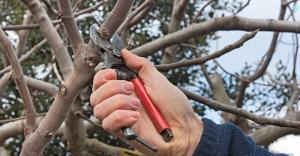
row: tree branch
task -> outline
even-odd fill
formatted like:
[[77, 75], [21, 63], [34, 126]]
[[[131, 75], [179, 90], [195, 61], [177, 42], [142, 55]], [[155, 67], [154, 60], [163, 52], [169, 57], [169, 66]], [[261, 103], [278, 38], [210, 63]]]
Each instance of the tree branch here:
[[[254, 140], [256, 144], [266, 147], [273, 142], [279, 138], [285, 136], [289, 134], [300, 134], [300, 130], [295, 128], [281, 127], [274, 126], [272, 125], [268, 125], [270, 126], [263, 127], [259, 129], [254, 131], [254, 132], [248, 135]], [[286, 115], [288, 116], [283, 119], [286, 119], [296, 121], [300, 121], [300, 112], [293, 112], [293, 113]]]
[[[249, 80], [248, 82], [244, 81], [241, 81], [240, 88], [239, 86], [237, 97], [235, 101], [237, 107], [242, 107], [243, 101], [246, 91], [247, 88], [250, 82], [252, 82], [256, 80], [264, 74], [269, 64], [270, 63], [274, 53], [275, 53], [277, 45], [277, 42], [279, 34], [280, 33], [276, 32], [273, 35], [272, 40], [270, 44], [269, 48], [265, 56], [266, 57], [263, 57], [260, 63], [260, 64], [254, 74], [244, 79], [248, 79]], [[286, 6], [282, 4], [284, 4], [285, 0], [281, 0], [281, 6], [279, 15], [278, 20], [283, 20], [286, 12]]]
[[235, 49], [240, 47], [246, 42], [254, 37], [259, 30], [257, 30], [247, 34], [246, 34], [239, 40], [234, 43], [229, 45], [218, 51], [214, 52], [214, 53], [203, 57], [190, 60], [185, 60], [174, 63], [158, 65], [156, 65], [156, 68], [161, 71], [167, 71], [174, 68], [189, 66], [193, 65], [202, 64], [208, 61], [219, 57]]
[[[143, 15], [145, 14], [144, 10], [148, 10], [149, 12], [149, 8], [151, 8], [154, 2], [152, 1], [154, 0], [145, 0], [140, 6], [129, 14], [124, 21], [120, 26], [116, 32], [119, 34], [121, 34], [122, 31], [132, 25], [132, 23], [131, 22], [135, 19], [136, 21], [135, 17], [136, 17], [142, 13]], [[140, 19], [142, 18], [141, 16]]]
[[203, 104], [213, 109], [220, 110], [234, 114], [251, 120], [255, 122], [255, 123], [262, 124], [262, 125], [267, 124], [274, 125], [282, 127], [300, 128], [300, 121], [296, 121], [281, 119], [273, 119], [261, 116], [258, 116], [248, 112], [240, 108], [232, 107], [225, 104], [221, 103], [217, 101], [211, 100], [207, 98], [200, 96], [191, 92], [185, 89], [181, 88], [180, 88], [187, 97], [193, 100]]
[[36, 127], [36, 113], [26, 82], [25, 82], [22, 69], [12, 45], [6, 36], [4, 32], [0, 28], [0, 40], [1, 44], [5, 50], [5, 53], [12, 67], [12, 76], [18, 88], [19, 93], [23, 101], [23, 105], [25, 109], [26, 115], [26, 125], [24, 131], [26, 137], [34, 131]]
[[[39, 125], [37, 129], [30, 137], [25, 140], [21, 153], [21, 156], [33, 156], [40, 155], [47, 144], [53, 136], [63, 122], [67, 115], [70, 111], [73, 103], [81, 91], [91, 79], [94, 74], [94, 70], [95, 66], [99, 63], [100, 57], [95, 50], [94, 44], [90, 41], [85, 47], [80, 54], [75, 57], [74, 69], [70, 75], [60, 87], [54, 101], [45, 117]], [[120, 21], [116, 22], [117, 19], [112, 18], [109, 16], [105, 21], [106, 25], [103, 26], [108, 26], [113, 23], [119, 23]], [[121, 4], [125, 6], [130, 7], [131, 3], [127, 1], [118, 0], [122, 2], [116, 4]], [[114, 9], [120, 9], [122, 13], [125, 10], [120, 6], [115, 6]], [[30, 4], [32, 8], [32, 4], [36, 4], [36, 2]], [[109, 32], [113, 34], [115, 32]], [[115, 29], [109, 29], [112, 30], [117, 30]], [[25, 1], [29, 0], [22, 0]]]
[[75, 112], [79, 111], [81, 108], [80, 109], [81, 100], [78, 98], [77, 98], [74, 103], [73, 108], [72, 106], [72, 111], [70, 112], [65, 120], [65, 123], [64, 136], [67, 140], [67, 150], [74, 156], [84, 156], [84, 148], [87, 134], [86, 133], [86, 129], [83, 123], [83, 120], [77, 116]]
[[[23, 29], [35, 29], [39, 28], [39, 25], [37, 24], [31, 24], [27, 25], [13, 25], [1, 27], [3, 28], [3, 30], [7, 31], [11, 31]], [[92, 12], [98, 9], [99, 7], [100, 6], [106, 3], [107, 3], [108, 0], [105, 0], [95, 5], [85, 9], [79, 11], [75, 13], [74, 12], [74, 17], [77, 17], [84, 14]], [[51, 21], [53, 25], [57, 25], [62, 23], [62, 20], [55, 20]]]
[[86, 139], [86, 143], [85, 147], [88, 152], [97, 156], [107, 155], [116, 156], [122, 156], [126, 155], [137, 156], [142, 156], [141, 152], [129, 150], [122, 148], [110, 146], [98, 141], [95, 139], [88, 139], [87, 141]]
[[47, 40], [49, 44], [53, 50], [60, 67], [65, 79], [69, 74], [70, 74], [73, 69], [73, 66], [71, 58], [67, 50], [64, 45], [64, 43], [60, 36], [58, 34], [50, 20], [49, 16], [48, 15], [42, 6], [42, 4], [37, 0], [21, 0], [28, 8], [30, 10], [36, 21], [39, 25], [40, 29]]
[[178, 44], [187, 40], [194, 37], [216, 31], [223, 30], [236, 30], [253, 31], [257, 29], [261, 31], [265, 31], [288, 32], [292, 32], [299, 33], [300, 31], [299, 26], [300, 22], [290, 22], [278, 20], [251, 19], [249, 18], [234, 16], [227, 17], [223, 17], [211, 19], [197, 24], [193, 24], [185, 28], [173, 33], [166, 35], [165, 36], [150, 42], [131, 50], [134, 53], [140, 56], [148, 56], [154, 53], [159, 50], [174, 44]]
[[105, 39], [110, 39], [112, 36], [123, 22], [125, 19], [133, 3], [133, 0], [118, 0], [113, 9], [109, 14], [106, 20], [104, 21], [99, 30], [100, 35]]
[[[27, 39], [29, 31], [27, 30], [20, 30], [18, 33], [19, 38], [19, 42], [17, 47], [16, 49], [17, 57], [19, 58], [22, 54], [24, 51], [26, 47]], [[26, 11], [25, 17], [23, 21], [22, 25], [27, 25], [31, 23], [32, 19], [31, 13], [28, 11]]]
[[[21, 63], [30, 58], [31, 55], [35, 52], [39, 51], [47, 42], [47, 40], [45, 39], [43, 40], [31, 48], [30, 50], [20, 57], [19, 62]], [[10, 71], [11, 69], [11, 65], [6, 67], [0, 71], [0, 76]]]
[[60, 5], [62, 9], [61, 11], [62, 13], [61, 18], [63, 23], [69, 39], [70, 39], [73, 49], [74, 50], [76, 55], [79, 55], [80, 51], [83, 49], [85, 44], [80, 34], [74, 18], [71, 5], [70, 0], [60, 0]]
[[214, 0], [211, 0], [207, 1], [199, 11], [194, 15], [192, 19], [193, 23], [195, 23], [196, 22], [198, 17], [202, 16], [202, 14], [206, 7], [207, 7], [211, 4], [215, 2]]

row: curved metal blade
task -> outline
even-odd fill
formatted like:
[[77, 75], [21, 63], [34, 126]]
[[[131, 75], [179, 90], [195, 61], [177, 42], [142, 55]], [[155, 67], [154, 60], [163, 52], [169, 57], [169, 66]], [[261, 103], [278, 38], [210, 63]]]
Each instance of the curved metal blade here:
[[122, 39], [116, 34], [114, 34], [111, 39], [111, 41], [112, 45], [116, 46], [114, 47], [120, 50], [121, 50], [126, 47], [125, 46], [125, 45]]

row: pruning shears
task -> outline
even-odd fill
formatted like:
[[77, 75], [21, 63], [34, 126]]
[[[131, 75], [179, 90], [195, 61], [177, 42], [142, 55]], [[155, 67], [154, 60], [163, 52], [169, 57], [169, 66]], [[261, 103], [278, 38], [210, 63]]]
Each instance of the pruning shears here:
[[[115, 69], [117, 74], [117, 80], [125, 80], [130, 81], [133, 83], [136, 95], [139, 97], [142, 104], [151, 120], [157, 131], [162, 137], [164, 141], [169, 142], [173, 137], [172, 132], [168, 123], [160, 111], [153, 102], [145, 89], [143, 82], [138, 76], [139, 75], [127, 67], [121, 55], [121, 50], [126, 47], [121, 38], [115, 33], [110, 40], [107, 40], [102, 37], [97, 24], [93, 24], [90, 28], [90, 36], [92, 40], [96, 46], [96, 50], [104, 59], [104, 69]], [[150, 145], [139, 139], [136, 133], [130, 128], [124, 127], [122, 131], [126, 139], [131, 140], [136, 140], [150, 149], [155, 152], [157, 151], [157, 147]]]

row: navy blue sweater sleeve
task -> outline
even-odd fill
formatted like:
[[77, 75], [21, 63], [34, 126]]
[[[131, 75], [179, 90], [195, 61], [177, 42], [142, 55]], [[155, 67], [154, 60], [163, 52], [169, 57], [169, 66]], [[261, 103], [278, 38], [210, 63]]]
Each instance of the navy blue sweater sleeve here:
[[204, 124], [204, 130], [200, 141], [193, 155], [196, 156], [287, 156], [284, 154], [273, 154], [262, 148], [256, 145], [253, 140], [246, 136], [244, 134], [240, 129], [233, 124], [230, 123], [221, 125], [216, 124], [210, 120], [203, 118], [202, 120]]

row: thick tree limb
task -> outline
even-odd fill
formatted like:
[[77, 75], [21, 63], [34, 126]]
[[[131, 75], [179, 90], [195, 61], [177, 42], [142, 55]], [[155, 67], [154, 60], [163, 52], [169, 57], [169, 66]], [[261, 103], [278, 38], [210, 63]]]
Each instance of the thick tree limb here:
[[67, 150], [74, 156], [84, 156], [85, 144], [85, 140], [87, 135], [86, 132], [86, 128], [83, 123], [83, 120], [76, 115], [75, 112], [79, 110], [80, 110], [81, 99], [77, 98], [74, 103], [72, 110], [68, 115], [65, 121], [64, 137], [67, 139]]
[[[216, 99], [216, 101], [218, 101], [231, 107], [236, 107], [235, 104], [230, 99], [225, 90], [224, 84], [222, 78], [219, 74], [215, 74], [211, 76], [212, 86], [212, 91], [214, 99]], [[248, 133], [249, 129], [248, 121], [244, 118], [241, 118], [231, 113], [223, 112], [222, 111], [222, 116], [225, 122], [233, 122], [238, 126], [246, 133]]]
[[172, 45], [181, 43], [191, 38], [196, 37], [200, 35], [207, 34], [211, 32], [222, 30], [236, 30], [253, 31], [257, 29], [261, 31], [289, 32], [300, 33], [300, 22], [291, 22], [276, 20], [254, 19], [236, 16], [230, 16], [228, 17], [223, 17], [211, 19], [197, 24], [193, 24], [179, 31], [166, 35], [165, 36], [150, 42], [131, 50], [134, 53], [140, 56], [148, 56], [154, 53], [159, 50]]
[[[91, 79], [94, 74], [94, 67], [98, 64], [100, 59], [98, 54], [95, 51], [94, 44], [90, 40], [89, 44], [84, 47], [79, 55], [75, 55], [75, 59], [74, 70], [66, 80], [60, 87], [57, 95], [48, 112], [45, 117], [39, 125], [37, 129], [30, 137], [25, 140], [21, 153], [21, 156], [33, 156], [40, 155], [47, 144], [53, 136], [63, 122], [66, 117], [66, 115], [70, 112], [72, 104], [75, 100], [81, 90], [86, 86], [87, 82]], [[112, 25], [120, 22], [113, 21], [118, 19], [109, 18], [105, 20], [106, 26]], [[133, 4], [128, 1], [123, 1], [119, 3], [125, 6]], [[119, 6], [115, 6], [114, 9], [119, 8], [116, 10], [121, 9], [123, 11], [124, 7]], [[34, 10], [32, 5], [28, 5], [32, 7], [31, 9]], [[24, 0], [22, 1], [28, 2], [28, 0]], [[32, 3], [30, 4], [36, 4], [36, 2]], [[44, 24], [42, 21], [40, 24]], [[114, 33], [113, 31], [109, 33]]]
[[[256, 144], [261, 145], [266, 147], [273, 142], [279, 138], [289, 134], [300, 134], [300, 130], [295, 128], [280, 127], [269, 125], [270, 126], [263, 127], [255, 131], [249, 135], [256, 143]], [[293, 112], [289, 114], [283, 119], [287, 119], [295, 121], [300, 121], [300, 112]]]
[[[106, 153], [112, 156], [115, 156], [116, 153], [119, 156], [121, 153], [122, 155], [127, 154], [135, 156], [133, 155], [141, 155], [138, 151], [134, 151], [122, 148], [116, 147], [114, 147], [98, 141], [95, 139], [89, 139], [83, 142], [84, 144], [82, 148], [87, 148], [88, 152], [89, 152], [94, 155], [97, 155], [102, 156], [101, 153]], [[24, 126], [25, 124], [25, 120], [20, 120], [18, 117], [18, 120], [12, 122], [6, 123], [5, 124], [0, 126], [0, 145], [3, 145], [5, 141], [6, 140], [10, 137], [13, 137], [19, 134], [23, 133]], [[95, 126], [88, 122], [84, 121], [83, 126], [88, 130], [86, 131], [91, 131], [95, 130]], [[66, 128], [66, 123], [63, 123], [58, 130], [56, 134], [56, 136], [62, 136]], [[42, 117], [38, 117], [37, 120], [38, 124], [40, 121], [41, 123]], [[92, 118], [93, 121], [96, 118]]]
[[42, 4], [37, 0], [21, 0], [28, 8], [31, 12], [36, 22], [38, 22], [40, 29], [47, 40], [49, 44], [53, 50], [60, 67], [60, 68], [65, 78], [70, 74], [73, 69], [73, 66], [72, 61], [62, 39], [61, 38], [58, 34], [50, 20], [49, 16], [48, 15], [42, 6]]
[[98, 63], [93, 61], [99, 60], [98, 56], [93, 52], [95, 51], [88, 46], [86, 48], [80, 56], [76, 58], [75, 66], [75, 70], [71, 74], [65, 82], [60, 88], [57, 95], [48, 112], [45, 117], [39, 125], [36, 131], [28, 138], [24, 141], [21, 156], [33, 156], [40, 155], [47, 144], [53, 136], [63, 122], [66, 117], [66, 115], [70, 112], [72, 104], [82, 88], [84, 88], [87, 83], [92, 77], [94, 73], [94, 66]]
[[[184, 15], [185, 8], [188, 2], [187, 0], [174, 0], [173, 5], [170, 24], [169, 22], [168, 27], [168, 34], [175, 32], [179, 30], [181, 25], [180, 25]], [[176, 61], [176, 54], [178, 50], [178, 46], [176, 45], [174, 45], [167, 48], [166, 49], [164, 53], [160, 63], [163, 64], [171, 63]]]
[[255, 122], [255, 123], [262, 124], [262, 125], [267, 124], [274, 125], [282, 127], [300, 128], [300, 121], [296, 121], [281, 119], [273, 119], [261, 116], [254, 115], [253, 113], [250, 113], [240, 108], [232, 107], [222, 103], [200, 96], [189, 91], [185, 89], [181, 88], [180, 88], [184, 93], [187, 97], [193, 100], [203, 104], [213, 109], [220, 110], [227, 112], [232, 113], [239, 116], [249, 119]]
[[235, 49], [240, 47], [246, 42], [254, 37], [259, 30], [257, 30], [247, 34], [246, 34], [239, 40], [234, 43], [227, 46], [220, 50], [213, 53], [214, 54], [207, 55], [203, 57], [190, 60], [184, 60], [174, 63], [158, 65], [157, 64], [156, 68], [161, 71], [167, 71], [174, 68], [189, 66], [194, 65], [202, 64], [208, 61], [219, 57]]
[[0, 28], [0, 40], [1, 44], [4, 48], [5, 53], [9, 61], [12, 66], [12, 76], [18, 88], [19, 93], [23, 101], [23, 105], [25, 109], [26, 115], [26, 125], [24, 131], [26, 137], [34, 131], [36, 127], [36, 120], [35, 115], [36, 117], [36, 112], [26, 83], [23, 76], [23, 72], [20, 64], [18, 60], [15, 52], [12, 45], [6, 36], [4, 32]]
[[57, 92], [59, 88], [56, 86], [50, 83], [40, 80], [35, 79], [27, 76], [25, 76], [25, 80], [29, 87], [36, 90], [44, 92], [51, 97], [54, 97]]
[[125, 19], [133, 3], [133, 0], [118, 0], [113, 9], [109, 14], [106, 20], [104, 21], [99, 30], [100, 35], [105, 39], [110, 39], [112, 36], [123, 22]]

